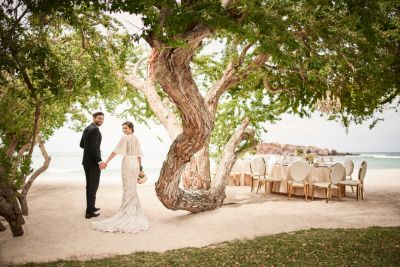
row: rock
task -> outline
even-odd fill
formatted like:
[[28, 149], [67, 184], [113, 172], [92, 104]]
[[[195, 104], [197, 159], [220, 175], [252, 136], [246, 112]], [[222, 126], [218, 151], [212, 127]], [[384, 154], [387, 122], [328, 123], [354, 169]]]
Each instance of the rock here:
[[301, 151], [304, 153], [314, 153], [320, 156], [334, 156], [351, 155], [355, 155], [347, 152], [346, 153], [338, 152], [334, 149], [330, 150], [326, 148], [321, 148], [314, 146], [306, 146], [286, 144], [274, 143], [261, 143], [257, 145], [257, 154], [269, 154], [290, 155], [294, 155], [296, 150]]

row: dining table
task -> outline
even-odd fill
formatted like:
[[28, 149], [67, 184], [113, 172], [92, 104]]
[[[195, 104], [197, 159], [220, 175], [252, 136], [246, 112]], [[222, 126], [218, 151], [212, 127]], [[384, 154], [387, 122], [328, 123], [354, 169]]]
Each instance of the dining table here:
[[[290, 164], [274, 164], [269, 168], [268, 173], [269, 176], [280, 179], [280, 183], [274, 183], [272, 190], [272, 192], [279, 193], [287, 193], [287, 185], [288, 181], [292, 180], [290, 173]], [[335, 164], [324, 164], [319, 165], [307, 164], [307, 168], [308, 170], [306, 180], [309, 185], [309, 196], [313, 195], [312, 194], [312, 184], [318, 182], [330, 182], [329, 178], [331, 170], [331, 167]], [[314, 196], [320, 198], [326, 198], [325, 192], [323, 188], [315, 188]], [[304, 196], [304, 192], [303, 188], [293, 188], [292, 194], [300, 196]], [[337, 190], [332, 191], [332, 196], [337, 196]]]
[[[275, 157], [271, 160], [265, 159], [267, 166], [267, 176], [280, 179], [280, 182], [273, 183], [272, 193], [287, 193], [287, 182], [293, 179], [290, 174], [290, 163], [275, 162]], [[312, 184], [318, 182], [330, 182], [329, 175], [330, 177], [331, 167], [336, 163], [332, 162], [319, 162], [313, 164], [305, 163], [308, 170], [306, 180], [309, 185], [309, 196], [312, 197]], [[252, 179], [250, 165], [250, 160], [242, 159], [238, 159], [231, 171], [228, 181], [228, 185], [233, 186], [250, 186]], [[327, 198], [323, 188], [315, 188], [314, 197], [321, 198]], [[296, 188], [293, 188], [292, 195], [304, 196], [304, 192], [303, 188]], [[332, 190], [332, 196], [337, 197], [337, 190]], [[257, 188], [257, 181], [255, 181], [254, 188]]]

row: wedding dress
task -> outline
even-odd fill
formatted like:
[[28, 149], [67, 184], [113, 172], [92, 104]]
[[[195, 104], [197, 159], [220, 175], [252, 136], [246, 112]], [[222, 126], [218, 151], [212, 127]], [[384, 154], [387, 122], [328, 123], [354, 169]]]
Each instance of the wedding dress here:
[[137, 190], [136, 190], [139, 171], [139, 163], [137, 157], [142, 157], [142, 151], [138, 140], [134, 134], [129, 134], [122, 137], [113, 152], [123, 156], [121, 171], [123, 186], [123, 194], [121, 206], [115, 215], [107, 219], [93, 222], [91, 227], [94, 229], [106, 232], [113, 232], [134, 233], [149, 229], [149, 223], [143, 212], [141, 204], [137, 194]]

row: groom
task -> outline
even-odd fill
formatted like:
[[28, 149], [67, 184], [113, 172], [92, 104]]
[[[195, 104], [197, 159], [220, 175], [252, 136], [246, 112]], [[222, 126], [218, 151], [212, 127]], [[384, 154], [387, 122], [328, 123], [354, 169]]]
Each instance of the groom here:
[[86, 196], [87, 206], [86, 211], [85, 218], [89, 219], [100, 215], [100, 213], [94, 213], [100, 209], [95, 207], [96, 195], [97, 190], [99, 185], [101, 170], [105, 168], [107, 164], [103, 162], [101, 158], [100, 147], [101, 142], [102, 138], [99, 128], [103, 123], [104, 119], [104, 114], [101, 112], [97, 112], [93, 114], [93, 120], [91, 124], [84, 129], [80, 143], [80, 147], [84, 149], [83, 155], [83, 159], [82, 163], [84, 168], [86, 179]]

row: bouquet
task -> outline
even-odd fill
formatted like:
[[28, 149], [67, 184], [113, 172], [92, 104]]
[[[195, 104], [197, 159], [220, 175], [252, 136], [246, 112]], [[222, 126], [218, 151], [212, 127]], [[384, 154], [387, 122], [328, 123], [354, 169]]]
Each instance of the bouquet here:
[[138, 178], [138, 184], [142, 184], [146, 182], [147, 178], [146, 174], [142, 171], [140, 171]]

